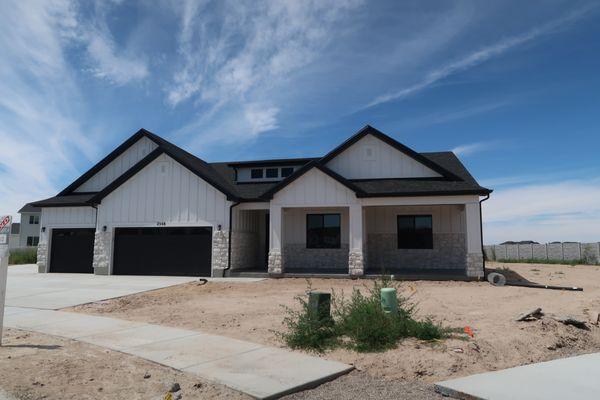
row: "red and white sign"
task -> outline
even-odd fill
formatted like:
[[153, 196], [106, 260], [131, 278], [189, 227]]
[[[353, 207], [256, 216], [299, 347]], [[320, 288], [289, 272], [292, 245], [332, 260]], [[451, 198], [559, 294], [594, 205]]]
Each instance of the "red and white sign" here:
[[5, 227], [10, 225], [11, 220], [11, 216], [2, 216], [0, 220], [0, 231], [2, 231]]

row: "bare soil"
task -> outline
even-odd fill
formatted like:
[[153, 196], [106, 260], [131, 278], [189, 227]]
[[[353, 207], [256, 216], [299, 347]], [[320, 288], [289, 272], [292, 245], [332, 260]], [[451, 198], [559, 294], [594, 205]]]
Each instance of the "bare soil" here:
[[[557, 322], [548, 318], [530, 322], [515, 322], [516, 315], [540, 307], [547, 313], [566, 314], [587, 320], [593, 311], [600, 311], [600, 266], [583, 266], [488, 263], [488, 268], [509, 269], [518, 276], [539, 283], [585, 287], [583, 292], [561, 291], [515, 287], [495, 287], [486, 282], [447, 282], [425, 281], [407, 282], [403, 284], [404, 293], [418, 304], [418, 317], [429, 317], [450, 327], [471, 327], [475, 337], [456, 338], [431, 343], [410, 339], [403, 342], [395, 349], [380, 353], [363, 354], [343, 349], [327, 352], [323, 357], [355, 365], [358, 370], [377, 378], [415, 380], [429, 382], [585, 353], [600, 351], [600, 328], [590, 324], [590, 330], [583, 330]], [[103, 315], [124, 319], [192, 329], [270, 345], [283, 347], [274, 331], [284, 329], [281, 324], [284, 314], [282, 305], [297, 307], [294, 297], [304, 295], [307, 289], [306, 279], [271, 279], [254, 283], [192, 283], [75, 307], [71, 311]], [[332, 290], [349, 295], [354, 287], [362, 289], [371, 282], [366, 280], [330, 279], [311, 279], [313, 290]]]
[[16, 399], [23, 400], [43, 399], [78, 400], [92, 399], [96, 400], [133, 399], [147, 400], [162, 399], [174, 383], [180, 383], [182, 398], [187, 399], [251, 399], [247, 396], [220, 385], [210, 383], [194, 376], [129, 355], [71, 340], [13, 329], [8, 329], [4, 332], [2, 345], [0, 349], [0, 399], [3, 393]]

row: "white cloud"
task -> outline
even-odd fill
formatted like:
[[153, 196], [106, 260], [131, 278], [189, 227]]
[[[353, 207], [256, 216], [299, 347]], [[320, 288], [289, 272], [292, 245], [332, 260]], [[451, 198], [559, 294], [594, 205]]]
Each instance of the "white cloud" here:
[[570, 240], [589, 241], [600, 241], [600, 200], [600, 177], [583, 180], [575, 180], [559, 181], [542, 184], [531, 184], [518, 187], [500, 188], [493, 193], [489, 200], [484, 203], [485, 243], [497, 243], [507, 240], [566, 241]]
[[460, 145], [451, 150], [458, 156], [463, 156], [463, 157], [467, 156], [484, 151], [487, 151], [495, 149], [499, 146], [499, 142], [495, 141], [489, 142], [479, 142]]
[[26, 202], [55, 194], [57, 183], [66, 171], [73, 170], [70, 154], [74, 152], [89, 157], [95, 156], [95, 149], [80, 129], [77, 118], [84, 113], [80, 105], [81, 96], [72, 78], [74, 74], [65, 60], [63, 49], [66, 41], [73, 37], [77, 22], [73, 6], [69, 1], [53, 0], [26, 4], [20, 1], [0, 3], [0, 120], [0, 140], [3, 150], [0, 160], [0, 214], [6, 213], [13, 214]]
[[445, 78], [456, 73], [469, 69], [493, 58], [499, 56], [512, 49], [519, 46], [532, 41], [542, 36], [553, 33], [569, 24], [573, 23], [587, 14], [593, 6], [589, 6], [584, 8], [577, 10], [567, 15], [534, 28], [525, 33], [518, 35], [506, 38], [494, 44], [473, 52], [458, 60], [447, 64], [431, 71], [419, 82], [397, 91], [380, 95], [364, 106], [364, 108], [372, 107], [387, 102], [404, 98], [419, 92], [428, 88]]
[[145, 60], [133, 55], [120, 54], [116, 51], [114, 42], [107, 32], [95, 31], [87, 35], [87, 51], [94, 67], [89, 69], [96, 77], [105, 79], [117, 85], [123, 85], [133, 81], [138, 81], [146, 78], [149, 74], [148, 66]]
[[248, 104], [245, 109], [245, 117], [250, 126], [250, 131], [253, 135], [257, 135], [263, 132], [269, 131], [277, 128], [276, 116], [279, 111], [276, 107], [262, 107], [257, 104]]

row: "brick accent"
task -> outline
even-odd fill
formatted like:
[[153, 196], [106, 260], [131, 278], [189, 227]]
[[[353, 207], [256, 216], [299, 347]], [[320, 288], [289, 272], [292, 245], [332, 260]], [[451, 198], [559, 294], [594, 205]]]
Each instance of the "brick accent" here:
[[313, 269], [323, 268], [340, 270], [340, 273], [348, 273], [349, 249], [348, 244], [342, 244], [339, 249], [308, 249], [305, 244], [288, 244], [284, 246], [283, 259], [283, 264], [284, 268], [288, 273], [295, 269], [301, 269], [308, 268]]
[[47, 271], [48, 248], [48, 244], [46, 243], [41, 243], [41, 241], [38, 245], [37, 250], [37, 257], [38, 273], [46, 273]]
[[268, 273], [271, 275], [281, 275], [283, 272], [282, 256], [280, 252], [276, 251], [270, 251], [268, 257]]
[[391, 269], [395, 270], [404, 268], [441, 269], [466, 269], [466, 236], [462, 233], [433, 233], [433, 249], [397, 249], [397, 234], [369, 233], [367, 240], [367, 257], [368, 261], [367, 268], [374, 273], [379, 273], [383, 270]]
[[353, 276], [362, 276], [364, 273], [364, 266], [363, 253], [354, 251], [349, 253], [348, 262], [349, 275]]
[[258, 233], [252, 232], [234, 232], [232, 234], [232, 238], [231, 255], [232, 259], [231, 268], [233, 270], [240, 270], [258, 267], [259, 266], [260, 242]]
[[105, 232], [95, 232], [93, 263], [94, 274], [99, 275], [108, 275], [110, 270], [110, 263], [112, 251], [112, 243], [113, 235], [112, 230], [108, 230]]
[[228, 248], [229, 236], [228, 238], [229, 231], [221, 230], [222, 231], [214, 230], [213, 232], [212, 249], [212, 275], [216, 277], [222, 276], [224, 270], [228, 265]]
[[480, 279], [484, 277], [483, 260], [483, 255], [479, 253], [469, 253], [466, 258], [467, 268], [467, 277], [472, 278]]

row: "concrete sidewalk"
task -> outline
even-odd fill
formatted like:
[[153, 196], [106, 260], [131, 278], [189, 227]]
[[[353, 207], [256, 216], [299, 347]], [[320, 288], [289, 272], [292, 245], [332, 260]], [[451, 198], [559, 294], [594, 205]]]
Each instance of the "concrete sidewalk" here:
[[[103, 276], [91, 274], [79, 274], [55, 273], [41, 274], [37, 272], [37, 265], [31, 265], [9, 266], [8, 271], [6, 305], [11, 306], [53, 310], [96, 301], [103, 300], [195, 281], [201, 278], [195, 277], [161, 276]], [[263, 279], [257, 278], [205, 278], [211, 281], [223, 281], [241, 283], [255, 282]]]
[[5, 307], [5, 326], [73, 339], [119, 351], [162, 364], [222, 384], [259, 399], [270, 399], [315, 386], [352, 370], [352, 366], [315, 357], [234, 339], [187, 330], [76, 313], [15, 307]]
[[435, 385], [437, 392], [459, 399], [510, 400], [546, 400], [561, 399], [595, 400], [600, 398], [600, 352], [586, 355], [533, 364], [497, 371], [473, 375], [467, 377], [440, 382]]

